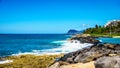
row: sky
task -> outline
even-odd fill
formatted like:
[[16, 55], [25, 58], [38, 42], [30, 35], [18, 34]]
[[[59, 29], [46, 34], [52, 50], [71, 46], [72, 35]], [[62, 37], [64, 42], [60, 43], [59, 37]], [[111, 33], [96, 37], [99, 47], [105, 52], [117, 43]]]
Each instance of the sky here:
[[90, 27], [94, 27], [97, 23], [99, 25], [103, 25], [106, 23], [111, 20], [116, 20], [120, 19], [120, 0], [0, 0], [0, 33], [37, 33], [35, 34], [44, 33], [65, 33], [70, 29], [82, 30]]

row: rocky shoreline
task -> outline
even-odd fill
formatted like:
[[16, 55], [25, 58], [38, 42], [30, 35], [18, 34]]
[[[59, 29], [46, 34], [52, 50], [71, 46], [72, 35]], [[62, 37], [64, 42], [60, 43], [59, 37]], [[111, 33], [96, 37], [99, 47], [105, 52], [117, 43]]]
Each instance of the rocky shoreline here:
[[77, 40], [81, 43], [87, 43], [96, 44], [100, 43], [100, 41], [95, 39], [99, 37], [95, 37], [88, 35], [90, 34], [78, 34], [73, 36], [68, 40]]
[[82, 35], [77, 34], [79, 35], [75, 35], [68, 39], [69, 41], [76, 40], [80, 42], [81, 43], [90, 43], [94, 45], [75, 51], [76, 52], [72, 52], [64, 55], [63, 54], [59, 55], [45, 55], [41, 56], [29, 55], [11, 56], [5, 57], [1, 57], [0, 60], [2, 61], [7, 60], [11, 60], [14, 62], [4, 64], [0, 64], [0, 68], [120, 68], [120, 44], [101, 43], [99, 40], [96, 40], [97, 37], [90, 36], [89, 34], [80, 34]]
[[[64, 67], [62, 68], [68, 68], [64, 66], [66, 65], [67, 66], [73, 64], [84, 63], [88, 63], [94, 61], [94, 67], [92, 68], [120, 68], [120, 44], [114, 44], [104, 43], [100, 43], [100, 41], [95, 39], [97, 37], [93, 37], [88, 35], [82, 36], [80, 35], [78, 36], [79, 35], [75, 36], [69, 39], [72, 40], [77, 40], [83, 43], [92, 43], [93, 45], [93, 46], [85, 48], [82, 49], [77, 51], [66, 54], [53, 64], [48, 68], [60, 68]], [[76, 67], [80, 65], [78, 65], [75, 67], [73, 68], [78, 68]]]

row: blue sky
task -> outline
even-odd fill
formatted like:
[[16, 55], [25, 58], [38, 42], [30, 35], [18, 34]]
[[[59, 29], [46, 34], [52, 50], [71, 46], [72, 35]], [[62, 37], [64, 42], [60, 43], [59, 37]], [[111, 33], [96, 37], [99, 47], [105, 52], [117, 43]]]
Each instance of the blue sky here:
[[70, 29], [82, 30], [89, 27], [93, 27], [96, 24], [103, 25], [108, 21], [116, 19], [120, 19], [120, 0], [0, 0], [0, 33], [64, 33], [68, 31]]

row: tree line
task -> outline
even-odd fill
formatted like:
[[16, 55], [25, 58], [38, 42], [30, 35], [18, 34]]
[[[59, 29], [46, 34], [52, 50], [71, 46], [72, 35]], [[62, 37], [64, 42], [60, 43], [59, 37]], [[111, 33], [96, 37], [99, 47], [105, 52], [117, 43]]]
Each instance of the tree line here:
[[95, 34], [120, 34], [120, 23], [117, 23], [119, 24], [115, 26], [111, 25], [107, 26], [95, 25], [96, 26], [92, 28], [88, 28], [82, 33]]

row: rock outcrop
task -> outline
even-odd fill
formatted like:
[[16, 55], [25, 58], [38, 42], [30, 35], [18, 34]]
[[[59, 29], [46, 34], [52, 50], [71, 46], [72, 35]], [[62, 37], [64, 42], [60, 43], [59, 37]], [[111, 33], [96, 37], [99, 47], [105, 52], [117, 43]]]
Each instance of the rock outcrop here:
[[114, 26], [118, 26], [120, 24], [120, 20], [114, 20], [110, 21], [104, 25], [105, 27]]
[[[94, 45], [90, 47], [85, 48], [81, 50], [79, 50], [75, 52], [73, 52], [66, 54], [57, 61], [58, 63], [59, 61], [60, 65], [59, 67], [58, 68], [61, 66], [64, 65], [65, 65], [67, 64], [63, 64], [66, 62], [66, 63], [70, 64], [81, 63], [87, 63], [93, 61], [95, 61], [95, 65], [96, 67], [95, 68], [110, 68], [108, 67], [110, 66], [108, 65], [112, 63], [115, 65], [111, 65], [114, 67], [109, 67], [111, 68], [119, 68], [119, 61], [118, 62], [117, 59], [119, 60], [120, 55], [120, 44], [116, 44], [112, 45], [114, 44], [110, 44], [104, 43], [106, 44], [100, 44]], [[117, 56], [118, 56], [118, 58], [114, 57]], [[115, 59], [112, 59], [113, 56]], [[108, 58], [105, 60], [103, 59]], [[100, 67], [101, 65], [103, 66], [101, 67]], [[64, 63], [63, 63], [61, 62], [65, 62]], [[109, 62], [108, 64], [106, 63]], [[103, 65], [101, 64], [105, 64]], [[61, 64], [62, 63], [62, 65]]]
[[120, 55], [120, 45], [118, 44], [115, 45], [111, 44], [96, 44], [98, 45], [94, 45], [88, 48], [85, 48], [81, 50], [79, 50], [75, 52], [69, 53], [60, 58], [59, 62], [60, 61], [65, 61], [69, 63], [74, 63], [83, 62], [83, 63], [96, 60], [97, 59], [104, 56], [110, 56], [114, 55], [112, 56], [116, 55]]
[[77, 40], [81, 42], [82, 43], [89, 43], [96, 44], [100, 43], [100, 41], [95, 39], [98, 37], [89, 36], [91, 35], [87, 34], [76, 34], [76, 35], [70, 38], [70, 40]]
[[[81, 42], [82, 43], [92, 43], [93, 45], [94, 46], [87, 47], [80, 50], [77, 50], [77, 51], [66, 54], [54, 63], [54, 64], [49, 67], [51, 68], [51, 67], [52, 66], [52, 68], [60, 68], [62, 67], [64, 68], [64, 66], [67, 67], [65, 66], [69, 67], [68, 65], [72, 66], [69, 64], [75, 64], [76, 66], [76, 63], [82, 63], [86, 64], [84, 63], [90, 63], [88, 62], [94, 61], [95, 68], [120, 68], [120, 44], [113, 44], [105, 43], [101, 43], [97, 40], [95, 38], [97, 37], [93, 37], [88, 35], [81, 36], [83, 35], [77, 35], [69, 39], [72, 40], [77, 40]], [[80, 68], [79, 65], [78, 67]], [[85, 68], [84, 66], [83, 68]], [[56, 66], [58, 67], [55, 67]]]

